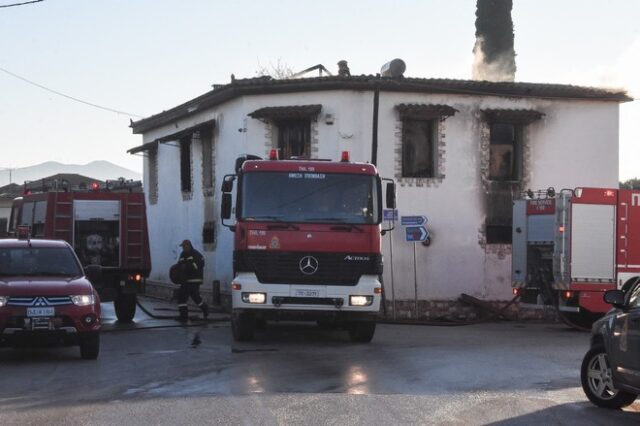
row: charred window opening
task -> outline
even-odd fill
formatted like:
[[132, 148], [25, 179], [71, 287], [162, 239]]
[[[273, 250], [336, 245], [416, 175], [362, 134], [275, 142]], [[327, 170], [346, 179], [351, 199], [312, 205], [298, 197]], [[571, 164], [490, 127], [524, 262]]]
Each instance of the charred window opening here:
[[272, 139], [270, 145], [279, 148], [280, 158], [287, 159], [292, 157], [307, 158], [311, 158], [312, 152], [312, 123], [316, 122], [318, 115], [322, 109], [322, 104], [268, 107], [261, 108], [248, 114], [248, 116], [261, 121], [268, 125], [273, 126], [275, 133], [271, 135]]
[[214, 244], [215, 240], [215, 222], [211, 221], [206, 221], [208, 222], [204, 222], [202, 232], [202, 238], [203, 244]]
[[280, 157], [286, 159], [293, 157], [306, 158], [311, 158], [311, 124], [309, 119], [301, 120], [282, 120], [276, 121], [278, 136], [277, 140]]
[[199, 131], [202, 147], [202, 171], [203, 189], [209, 189], [213, 188], [213, 181], [214, 183], [213, 174], [213, 133], [211, 128], [205, 128]]
[[497, 181], [519, 181], [522, 177], [522, 141], [523, 125], [511, 123], [492, 123], [490, 126], [489, 169], [489, 179]]
[[189, 136], [180, 140], [180, 168], [181, 188], [182, 192], [192, 192], [192, 181], [191, 158], [191, 136]]
[[402, 177], [419, 177], [426, 178], [435, 177], [437, 168], [436, 157], [435, 129], [437, 128], [436, 120], [424, 120], [404, 119], [402, 123]]
[[430, 179], [440, 179], [444, 178], [443, 160], [444, 156], [444, 145], [443, 140], [444, 136], [442, 124], [447, 118], [452, 116], [458, 111], [449, 105], [439, 104], [404, 104], [397, 104], [395, 108], [399, 115], [400, 137], [396, 142], [398, 148], [396, 158], [396, 175], [397, 179], [408, 178], [418, 178], [416, 179], [406, 179], [410, 182]]
[[512, 225], [499, 225], [501, 224], [494, 225], [486, 224], [486, 244], [512, 244]]
[[156, 204], [158, 199], [158, 150], [157, 146], [148, 150], [148, 156], [148, 195], [150, 204]]

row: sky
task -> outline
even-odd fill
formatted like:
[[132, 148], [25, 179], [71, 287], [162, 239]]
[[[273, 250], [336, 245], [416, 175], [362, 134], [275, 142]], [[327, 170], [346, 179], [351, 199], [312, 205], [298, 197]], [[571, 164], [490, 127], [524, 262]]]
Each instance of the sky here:
[[[376, 74], [384, 63], [399, 57], [407, 63], [407, 77], [471, 79], [475, 34], [475, 0], [357, 1], [331, 0], [316, 1], [280, 0], [276, 2], [196, 0], [45, 0], [38, 3], [0, 9], [0, 153], [0, 173], [50, 160], [70, 164], [84, 164], [96, 160], [106, 160], [139, 172], [142, 168], [142, 157], [125, 153], [129, 149], [142, 143], [142, 135], [132, 135], [129, 121], [161, 112], [211, 90], [211, 84], [228, 84], [232, 73], [238, 78], [254, 77], [259, 69], [283, 62], [295, 72], [320, 63], [336, 73], [338, 60], [347, 59], [352, 74]], [[622, 88], [640, 99], [640, 0], [514, 0], [513, 11], [517, 73], [515, 81], [570, 84]], [[620, 105], [620, 180], [640, 176], [636, 161], [640, 156], [640, 100]], [[65, 98], [20, 80], [8, 72], [71, 97], [120, 112], [107, 111]], [[1, 6], [27, 0], [0, 0]]]

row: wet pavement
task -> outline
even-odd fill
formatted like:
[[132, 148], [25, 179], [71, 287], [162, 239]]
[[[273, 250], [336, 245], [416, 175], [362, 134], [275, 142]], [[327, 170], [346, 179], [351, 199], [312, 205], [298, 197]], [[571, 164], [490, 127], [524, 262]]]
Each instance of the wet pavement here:
[[[498, 424], [624, 425], [640, 423], [640, 401], [621, 412], [598, 409], [588, 402], [579, 385], [579, 365], [588, 345], [588, 335], [557, 325], [505, 323], [492, 323], [461, 327], [444, 327], [380, 324], [371, 344], [351, 344], [345, 330], [323, 330], [311, 324], [271, 324], [250, 343], [234, 343], [225, 316], [217, 313], [211, 322], [192, 321], [187, 328], [170, 319], [154, 319], [139, 311], [132, 325], [117, 324], [110, 306], [105, 304], [101, 354], [97, 361], [81, 361], [77, 348], [35, 349], [0, 349], [0, 424], [340, 424], [444, 424], [451, 425]], [[146, 299], [143, 304], [154, 314], [175, 316], [174, 305]]]

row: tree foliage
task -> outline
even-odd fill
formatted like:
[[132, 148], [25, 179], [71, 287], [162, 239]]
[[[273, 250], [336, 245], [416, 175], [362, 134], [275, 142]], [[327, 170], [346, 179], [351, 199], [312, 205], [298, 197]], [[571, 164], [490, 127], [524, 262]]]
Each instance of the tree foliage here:
[[640, 189], [640, 178], [632, 178], [619, 184], [621, 189]]
[[283, 62], [281, 58], [278, 58], [275, 64], [271, 61], [266, 67], [258, 62], [258, 68], [256, 71], [256, 76], [269, 76], [275, 79], [287, 79], [292, 77], [294, 73], [292, 69], [287, 63]]

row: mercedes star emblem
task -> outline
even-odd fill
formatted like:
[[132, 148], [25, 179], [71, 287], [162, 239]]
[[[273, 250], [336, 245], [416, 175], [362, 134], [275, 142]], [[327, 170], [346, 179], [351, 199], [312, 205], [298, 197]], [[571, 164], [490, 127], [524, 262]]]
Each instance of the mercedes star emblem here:
[[318, 261], [315, 257], [311, 256], [305, 256], [300, 260], [299, 265], [300, 270], [303, 274], [307, 275], [311, 275], [317, 272], [319, 265]]

